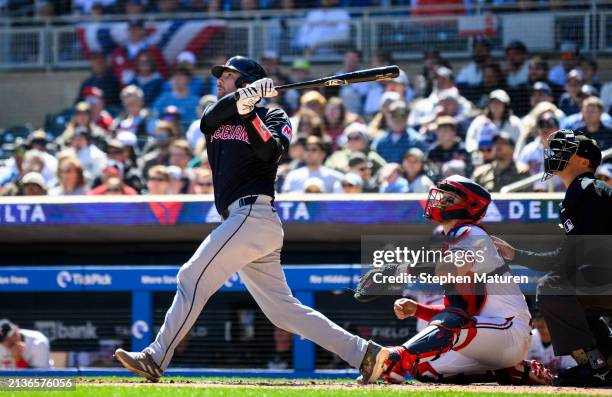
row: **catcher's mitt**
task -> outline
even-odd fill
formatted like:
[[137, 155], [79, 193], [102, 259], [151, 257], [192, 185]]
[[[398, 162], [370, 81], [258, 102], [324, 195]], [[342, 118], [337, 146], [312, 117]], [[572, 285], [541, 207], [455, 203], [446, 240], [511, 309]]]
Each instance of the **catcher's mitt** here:
[[383, 276], [394, 276], [399, 275], [401, 266], [397, 264], [388, 264], [380, 267], [374, 267], [361, 276], [357, 287], [354, 294], [355, 299], [363, 303], [372, 301], [383, 296], [396, 295], [400, 295], [402, 290], [403, 284], [394, 284], [375, 282], [374, 280], [374, 276], [379, 273]]

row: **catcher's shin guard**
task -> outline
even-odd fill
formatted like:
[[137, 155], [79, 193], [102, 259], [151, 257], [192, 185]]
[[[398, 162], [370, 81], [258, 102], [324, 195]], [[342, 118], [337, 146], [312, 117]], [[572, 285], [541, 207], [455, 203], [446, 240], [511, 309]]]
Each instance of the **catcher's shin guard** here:
[[[466, 312], [455, 308], [448, 308], [435, 316], [427, 327], [401, 346], [388, 348], [393, 352], [385, 364], [385, 381], [392, 383], [403, 380], [403, 373], [407, 372], [417, 379], [421, 376], [420, 364], [437, 358], [454, 348], [465, 346], [475, 335], [476, 330], [473, 326], [475, 322]], [[466, 329], [469, 331], [464, 333], [460, 332]]]

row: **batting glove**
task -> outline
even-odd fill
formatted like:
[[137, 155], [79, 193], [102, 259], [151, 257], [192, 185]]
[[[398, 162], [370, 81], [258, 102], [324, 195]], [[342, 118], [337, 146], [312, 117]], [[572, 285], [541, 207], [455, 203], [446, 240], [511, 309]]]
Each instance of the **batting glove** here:
[[278, 94], [277, 90], [275, 89], [273, 80], [269, 78], [263, 78], [252, 83], [246, 88], [252, 88], [256, 89], [260, 97], [267, 98], [271, 98], [277, 96]]
[[261, 97], [257, 96], [252, 97], [242, 98], [241, 98], [236, 101], [237, 108], [238, 112], [241, 116], [244, 116], [250, 113], [254, 110], [255, 106], [261, 99]]

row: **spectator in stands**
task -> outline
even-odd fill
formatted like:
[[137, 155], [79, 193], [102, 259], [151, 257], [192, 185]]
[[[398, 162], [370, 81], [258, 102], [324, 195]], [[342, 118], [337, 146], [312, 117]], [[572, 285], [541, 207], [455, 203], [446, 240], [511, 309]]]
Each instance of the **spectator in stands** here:
[[[562, 119], [561, 128], [570, 129], [576, 130], [584, 125], [584, 121], [582, 111], [582, 103], [586, 98], [591, 97], [597, 97], [597, 92], [595, 88], [591, 85], [583, 84], [578, 94], [577, 98], [580, 111], [576, 113], [567, 115], [566, 117]], [[609, 114], [605, 113], [601, 113], [600, 122], [604, 125], [608, 127], [612, 127], [612, 118]]]
[[393, 102], [401, 100], [401, 95], [396, 92], [386, 92], [381, 96], [378, 111], [371, 119], [368, 125], [368, 134], [371, 139], [374, 139], [383, 134], [388, 127], [386, 122], [389, 112], [389, 107]]
[[554, 67], [549, 71], [548, 80], [559, 86], [565, 86], [567, 74], [578, 66], [579, 58], [579, 50], [576, 44], [570, 41], [566, 41], [561, 44], [560, 51], [561, 62]]
[[595, 87], [598, 91], [602, 89], [601, 83], [597, 74], [598, 66], [596, 59], [586, 58], [581, 58], [579, 65], [580, 70], [583, 76], [583, 83]]
[[388, 130], [372, 143], [372, 149], [379, 153], [385, 161], [389, 162], [400, 163], [404, 154], [409, 148], [416, 147], [426, 152], [426, 145], [424, 141], [423, 136], [407, 125], [408, 109], [407, 104], [403, 101], [396, 101], [391, 104], [389, 108], [389, 115], [387, 118]]
[[131, 187], [124, 184], [125, 170], [122, 163], [114, 160], [108, 160], [99, 180], [98, 178], [99, 186], [94, 182], [94, 188], [88, 193], [91, 195], [104, 195], [111, 194], [134, 195], [139, 193]]
[[[459, 104], [457, 121], [461, 126], [463, 130], [463, 122], [469, 118], [472, 110], [472, 105], [467, 99], [460, 94], [458, 88], [454, 85], [453, 78], [453, 73], [451, 69], [441, 66], [436, 69], [436, 77], [433, 84], [433, 89], [431, 93], [428, 97], [415, 102], [409, 116], [408, 123], [411, 127], [427, 130], [427, 124], [435, 122], [435, 120], [444, 110], [443, 106], [439, 106], [444, 99], [451, 98]], [[469, 125], [467, 125], [462, 133], [463, 134]], [[447, 114], [455, 114], [448, 111]], [[453, 105], [449, 101], [448, 105]]]
[[163, 195], [168, 194], [169, 190], [170, 178], [168, 172], [167, 167], [163, 165], [155, 165], [148, 170], [147, 175], [147, 183], [148, 193], [152, 195]]
[[370, 148], [366, 125], [361, 123], [356, 122], [347, 126], [341, 139], [342, 149], [334, 152], [327, 160], [325, 164], [326, 166], [341, 172], [349, 172], [349, 160], [354, 153], [363, 153], [364, 155], [371, 164], [373, 174], [377, 173], [381, 167], [385, 164], [385, 160], [376, 152]]
[[325, 189], [325, 186], [324, 181], [317, 177], [310, 177], [305, 180], [303, 186], [304, 184], [304, 189], [303, 193], [324, 193]]
[[484, 66], [492, 60], [491, 55], [491, 44], [490, 40], [484, 37], [476, 37], [473, 42], [472, 51], [472, 61], [462, 68], [457, 77], [456, 82], [458, 86], [469, 86], [476, 87], [483, 83], [484, 77]]
[[168, 165], [170, 160], [169, 149], [172, 143], [177, 139], [179, 135], [178, 131], [174, 125], [167, 121], [159, 121], [155, 128], [153, 139], [153, 150], [152, 150], [141, 158], [140, 157], [142, 173], [147, 176], [150, 168], [156, 165]]
[[[191, 95], [199, 97], [203, 95], [211, 94], [216, 96], [216, 80], [213, 76], [209, 76], [206, 80], [196, 75], [196, 71], [195, 68], [197, 61], [195, 54], [189, 51], [181, 51], [176, 59], [176, 63], [175, 68], [183, 68], [189, 70], [191, 75], [191, 79], [189, 83], [189, 91]], [[171, 81], [166, 81], [163, 86], [162, 93], [168, 93], [172, 92], [173, 88]]]
[[402, 171], [400, 165], [396, 163], [387, 163], [381, 170], [379, 176], [380, 183], [379, 192], [382, 193], [409, 193], [409, 185], [407, 180], [402, 177]]
[[477, 95], [473, 97], [473, 99], [477, 107], [481, 109], [485, 107], [489, 100], [488, 96], [490, 92], [499, 89], [506, 90], [505, 79], [501, 68], [499, 64], [495, 62], [489, 62], [483, 66], [483, 79], [481, 84], [476, 88]]
[[494, 146], [495, 160], [489, 163], [480, 166], [474, 170], [472, 179], [491, 192], [498, 192], [503, 187], [529, 176], [529, 171], [527, 165], [520, 163], [515, 163], [513, 157], [515, 146], [515, 141], [513, 137], [505, 131], [501, 131], [499, 135], [497, 135], [493, 138]]
[[[299, 57], [292, 62], [290, 74], [290, 81], [293, 82], [307, 81], [313, 79], [310, 75], [310, 70], [311, 66], [309, 61]], [[288, 114], [293, 114], [298, 108], [299, 106], [301, 91], [293, 89], [291, 90], [287, 90], [284, 94], [283, 100], [284, 104], [283, 108], [287, 110]]]
[[92, 52], [90, 55], [90, 59], [91, 75], [81, 83], [79, 90], [79, 95], [76, 102], [85, 100], [84, 91], [85, 87], [95, 87], [103, 91], [105, 105], [110, 106], [118, 105], [120, 103], [119, 99], [120, 83], [109, 67], [106, 55], [102, 52]]
[[506, 76], [506, 86], [514, 88], [528, 83], [528, 79], [529, 63], [527, 62], [528, 52], [526, 45], [521, 40], [513, 40], [505, 47], [505, 63], [504, 68]]
[[57, 177], [58, 185], [49, 189], [48, 194], [52, 196], [69, 195], [84, 195], [88, 193], [88, 188], [83, 169], [80, 162], [76, 157], [67, 156], [60, 159], [57, 169]]
[[604, 163], [598, 167], [595, 173], [595, 175], [598, 179], [603, 181], [609, 185], [610, 186], [612, 186], [612, 163]]
[[165, 82], [160, 73], [156, 69], [156, 64], [154, 60], [147, 51], [143, 51], [138, 54], [136, 59], [135, 76], [128, 84], [138, 86], [142, 90], [144, 97], [144, 105], [148, 107], [152, 106], [161, 93]]
[[323, 183], [323, 193], [341, 192], [341, 182], [343, 175], [339, 172], [326, 167], [322, 165], [326, 155], [325, 147], [323, 141], [318, 136], [311, 136], [306, 139], [305, 156], [305, 166], [289, 172], [284, 182], [282, 191], [293, 193], [304, 192], [306, 187], [305, 183], [308, 178], [319, 178]]
[[[190, 147], [192, 151], [195, 155], [199, 154], [204, 148], [205, 144], [204, 137], [200, 129], [200, 119], [196, 118], [191, 124], [187, 130], [186, 134], [186, 138], [189, 143]], [[204, 110], [209, 106], [215, 103], [217, 100], [216, 96], [212, 95], [205, 95], [200, 98], [196, 112], [199, 117], [203, 114]]]
[[169, 181], [168, 194], [186, 194], [189, 186], [189, 182], [186, 171], [175, 165], [171, 165], [167, 167], [169, 177]]
[[92, 119], [94, 124], [99, 127], [108, 135], [111, 130], [113, 122], [112, 116], [105, 109], [104, 92], [100, 89], [93, 86], [86, 86], [83, 90], [82, 94], [84, 101], [90, 105]]
[[18, 195], [27, 196], [42, 196], [47, 195], [47, 190], [43, 175], [38, 172], [31, 172], [24, 175], [20, 182], [21, 186], [21, 194]]
[[136, 15], [143, 14], [145, 11], [145, 0], [127, 0], [124, 4], [124, 13], [128, 15]]
[[[537, 120], [537, 126], [538, 136], [531, 142], [526, 145], [520, 152], [517, 159], [517, 163], [521, 163], [527, 165], [530, 174], [533, 175], [544, 171], [544, 149], [548, 147], [548, 137], [553, 133], [559, 129], [559, 121], [553, 112], [549, 111], [541, 114]], [[536, 182], [534, 185], [534, 191], [545, 191], [549, 190], [547, 182]], [[559, 189], [563, 188], [562, 183], [559, 178], [553, 176], [552, 181], [555, 189]]]
[[582, 123], [576, 130], [577, 133], [583, 134], [595, 140], [602, 151], [612, 147], [612, 128], [603, 124], [601, 119], [602, 117], [604, 108], [603, 103], [600, 99], [594, 96], [590, 96], [582, 101], [582, 108], [581, 112], [582, 116]]
[[290, 143], [288, 154], [279, 165], [277, 172], [277, 176], [275, 184], [275, 191], [281, 192], [286, 177], [289, 172], [301, 167], [305, 166], [305, 148], [308, 135], [301, 133], [294, 136]]
[[363, 192], [364, 182], [362, 178], [358, 175], [354, 173], [345, 174], [341, 184], [342, 186], [343, 192], [348, 194], [361, 193]]
[[[312, 106], [308, 105], [306, 106], [302, 106], [300, 110], [292, 117], [290, 119], [293, 130], [301, 134], [322, 136], [323, 126], [322, 118], [316, 111], [312, 110]], [[307, 102], [304, 100], [303, 103], [313, 103], [314, 101]], [[301, 98], [303, 99], [309, 94], [307, 93]], [[319, 99], [315, 102], [321, 103]]]
[[412, 193], [427, 193], [434, 184], [425, 172], [425, 162], [426, 160], [425, 155], [419, 148], [413, 148], [407, 151], [402, 162], [402, 169], [408, 183], [408, 191]]
[[158, 0], [154, 3], [156, 3], [157, 11], [160, 13], [164, 14], [168, 14], [175, 13], [180, 11], [180, 5], [179, 0]]
[[[112, 176], [107, 178], [104, 183], [100, 188], [103, 188], [99, 194], [100, 195], [130, 195], [130, 193], [125, 189], [130, 188], [125, 186], [121, 178], [116, 176]], [[97, 194], [92, 191], [90, 194]]]
[[27, 145], [29, 149], [33, 149], [37, 150], [42, 154], [44, 161], [44, 168], [40, 171], [44, 178], [47, 183], [53, 179], [57, 169], [58, 162], [56, 158], [51, 154], [47, 150], [47, 143], [48, 145], [47, 135], [45, 131], [41, 129], [31, 132], [27, 140]]
[[467, 151], [471, 153], [477, 149], [480, 131], [487, 122], [492, 122], [496, 127], [498, 131], [507, 131], [515, 142], [519, 138], [521, 129], [521, 122], [519, 118], [513, 114], [511, 106], [511, 100], [509, 95], [503, 90], [494, 90], [489, 95], [489, 101], [482, 115], [476, 117], [470, 125], [466, 134], [465, 145]]
[[50, 346], [49, 339], [39, 331], [34, 330], [22, 329], [7, 319], [2, 319], [0, 322], [0, 369], [24, 369], [29, 368], [48, 369], [53, 366], [53, 362], [50, 357]]
[[347, 125], [362, 119], [357, 114], [349, 112], [346, 108], [342, 99], [335, 97], [331, 97], [328, 101], [325, 107], [323, 122], [323, 134], [331, 139], [332, 146], [332, 150], [335, 151], [340, 143], [338, 141], [339, 138], [343, 133]]
[[[106, 150], [108, 161], [107, 166], [108, 168], [108, 163], [117, 164], [117, 169], [121, 171], [121, 176], [124, 183], [129, 187], [135, 190], [136, 194], [143, 191], [144, 187], [141, 174], [130, 156], [130, 149], [121, 141], [117, 139], [109, 140]], [[99, 186], [103, 181], [100, 179], [93, 181], [93, 187]]]
[[90, 131], [83, 127], [77, 127], [71, 140], [71, 148], [74, 152], [81, 163], [85, 172], [86, 179], [89, 181], [93, 181], [96, 177], [100, 176], [106, 164], [107, 158], [105, 153], [93, 143], [92, 135]]
[[86, 14], [90, 14], [93, 8], [99, 5], [105, 8], [113, 6], [116, 2], [116, 0], [72, 0], [72, 5], [74, 13]]
[[531, 110], [537, 105], [542, 102], [548, 102], [552, 103], [554, 101], [554, 97], [553, 92], [550, 86], [545, 82], [537, 81], [539, 82], [535, 82], [532, 88], [531, 94], [529, 102]]
[[[366, 96], [368, 93], [369, 84], [365, 83], [359, 83], [341, 86], [339, 91], [339, 95], [342, 99], [348, 111], [359, 114], [363, 114], [363, 108]], [[337, 74], [353, 72], [362, 68], [362, 53], [356, 49], [352, 48], [345, 51], [344, 58], [343, 68], [335, 73]], [[335, 90], [329, 88], [328, 93], [333, 94]]]
[[167, 67], [160, 49], [155, 46], [147, 42], [147, 33], [144, 25], [144, 21], [139, 19], [133, 19], [128, 22], [128, 33], [126, 43], [122, 46], [115, 49], [111, 54], [111, 66], [114, 74], [122, 85], [126, 85], [135, 78], [137, 56], [142, 52], [147, 52], [154, 61], [156, 65], [156, 69], [163, 77], [167, 77]]
[[197, 119], [199, 115], [196, 114], [196, 110], [200, 97], [190, 93], [189, 87], [192, 75], [189, 69], [182, 67], [177, 67], [174, 72], [171, 81], [173, 91], [164, 93], [156, 100], [153, 109], [161, 115], [168, 106], [176, 106], [180, 113], [182, 121], [181, 125], [182, 130], [186, 131], [193, 120]]
[[530, 349], [526, 358], [528, 360], [536, 360], [547, 368], [555, 373], [559, 370], [576, 366], [576, 362], [570, 355], [558, 356], [555, 353], [553, 348], [551, 336], [545, 320], [540, 313], [534, 313], [532, 317], [533, 328], [531, 331], [531, 342]]
[[565, 114], [569, 115], [577, 113], [581, 110], [579, 105], [580, 101], [579, 97], [583, 81], [582, 72], [577, 69], [573, 69], [567, 74], [565, 86], [565, 91], [559, 99], [558, 106]]
[[105, 131], [92, 122], [91, 107], [87, 102], [79, 102], [75, 107], [73, 116], [60, 137], [58, 137], [56, 141], [62, 146], [69, 146], [77, 130], [84, 130], [88, 132], [92, 141], [98, 143], [103, 143], [105, 140]]
[[476, 133], [477, 145], [477, 150], [469, 152], [471, 155], [471, 161], [472, 165], [477, 166], [489, 163], [494, 160], [494, 148], [493, 137], [499, 134], [499, 131], [493, 122], [489, 121], [485, 121]]
[[[35, 149], [25, 151], [25, 145], [23, 148], [18, 148], [17, 151], [24, 150], [22, 160], [15, 159], [15, 161], [7, 165], [7, 167], [16, 167], [6, 174], [11, 178], [6, 180], [0, 192], [0, 196], [15, 196], [23, 194], [22, 180], [25, 175], [31, 173], [35, 173], [40, 174], [44, 167], [44, 157], [43, 153]], [[21, 156], [21, 153], [15, 153], [15, 155]]]
[[[412, 99], [413, 93], [410, 89], [401, 90], [398, 83], [401, 78], [401, 82], [407, 81], [407, 76], [400, 68], [400, 76], [396, 79], [398, 82], [394, 82], [392, 86], [387, 85], [391, 80], [373, 81], [365, 83], [365, 95], [362, 115], [369, 119], [380, 110], [381, 96], [387, 91], [396, 91], [402, 95], [409, 92], [405, 99], [408, 103]], [[369, 67], [373, 68], [396, 64], [395, 63], [390, 52], [385, 50], [380, 50], [372, 54], [371, 61]]]
[[212, 173], [210, 169], [202, 168], [196, 168], [194, 172], [193, 178], [190, 185], [190, 194], [212, 194], [214, 193], [212, 177]]
[[265, 71], [268, 76], [274, 80], [276, 85], [286, 84], [290, 82], [290, 77], [284, 73], [281, 69], [280, 60], [278, 52], [274, 50], [265, 50], [262, 55], [261, 60], [261, 64]]
[[374, 173], [373, 170], [373, 165], [364, 154], [360, 152], [356, 152], [351, 155], [348, 161], [348, 172], [358, 175], [363, 181], [363, 192], [370, 193], [378, 192], [378, 180], [377, 182], [378, 172]]
[[144, 93], [137, 85], [129, 85], [121, 91], [121, 100], [123, 105], [124, 111], [118, 115], [114, 122], [112, 129], [115, 131], [126, 131], [135, 135], [141, 142], [145, 142], [148, 136], [148, 131], [154, 119], [149, 110], [144, 107]]
[[552, 103], [550, 102], [540, 102], [524, 117], [520, 120], [523, 127], [515, 149], [515, 158], [517, 158], [519, 153], [521, 152], [525, 145], [535, 139], [539, 134], [538, 121], [544, 113], [552, 113], [555, 117], [557, 121], [566, 118], [565, 114]]
[[467, 164], [469, 160], [469, 156], [462, 141], [457, 137], [457, 125], [454, 119], [449, 116], [442, 116], [437, 119], [436, 137], [436, 141], [431, 147], [428, 153], [428, 159], [441, 170], [443, 164], [452, 160], [462, 160]]
[[338, 0], [321, 0], [321, 8], [309, 11], [300, 30], [297, 43], [299, 47], [304, 49], [307, 54], [320, 53], [336, 53], [333, 47], [347, 44], [350, 39], [350, 16], [348, 12], [342, 8], [338, 8]]
[[177, 139], [170, 145], [169, 152], [169, 163], [171, 166], [175, 166], [179, 167], [181, 171], [184, 171], [192, 158], [191, 150], [187, 141], [182, 139]]

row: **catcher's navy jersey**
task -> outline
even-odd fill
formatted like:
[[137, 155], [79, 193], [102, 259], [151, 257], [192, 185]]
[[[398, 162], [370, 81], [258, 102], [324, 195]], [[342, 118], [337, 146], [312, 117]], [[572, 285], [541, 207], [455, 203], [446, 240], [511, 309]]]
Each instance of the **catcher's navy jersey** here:
[[[236, 103], [231, 94], [224, 97], [206, 110], [201, 120], [200, 129], [205, 135], [207, 153], [213, 176], [215, 204], [220, 214], [235, 200], [249, 195], [267, 195], [273, 197], [278, 161], [287, 150], [292, 136], [291, 126], [287, 115], [283, 110], [258, 107], [250, 115], [241, 117], [237, 112]], [[266, 158], [262, 158], [262, 147]]]

